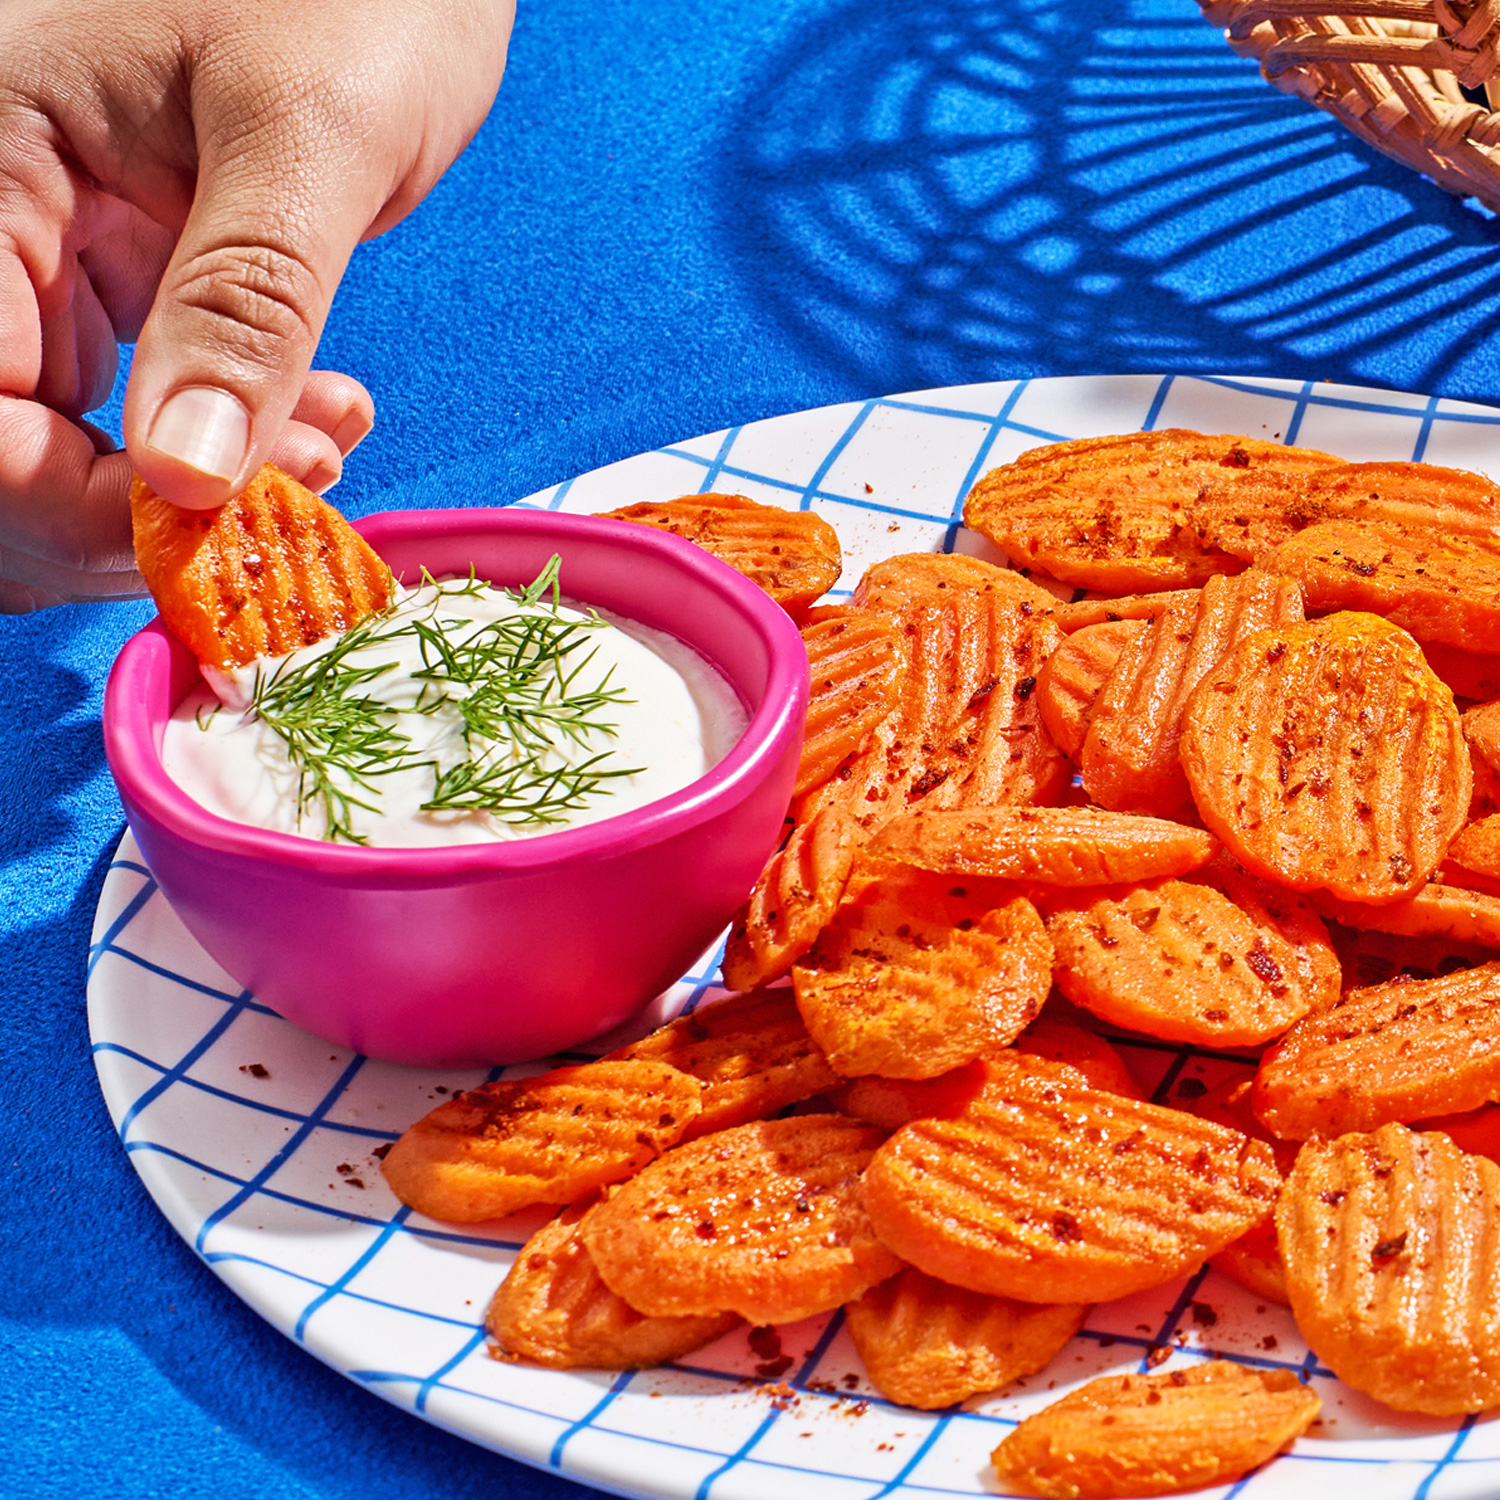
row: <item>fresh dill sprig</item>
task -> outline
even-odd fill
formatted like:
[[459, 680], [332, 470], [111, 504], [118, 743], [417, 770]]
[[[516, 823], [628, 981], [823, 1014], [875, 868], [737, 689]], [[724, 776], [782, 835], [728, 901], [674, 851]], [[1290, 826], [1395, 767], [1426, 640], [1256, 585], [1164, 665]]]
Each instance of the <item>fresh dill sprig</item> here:
[[[438, 619], [435, 608], [413, 612], [397, 604], [352, 629], [314, 659], [292, 669], [285, 664], [255, 685], [252, 707], [262, 722], [280, 738], [298, 775], [297, 822], [311, 804], [322, 807], [328, 840], [368, 843], [352, 826], [355, 808], [377, 813], [373, 780], [400, 771], [431, 767], [434, 788], [421, 809], [486, 812], [506, 822], [549, 824], [563, 821], [613, 778], [637, 774], [640, 768], [606, 766], [613, 752], [603, 751], [575, 764], [551, 764], [570, 744], [587, 748], [592, 736], [614, 736], [616, 728], [600, 711], [633, 700], [610, 684], [610, 672], [595, 684], [582, 680], [598, 650], [587, 648], [592, 632], [608, 627], [595, 613], [576, 620], [561, 616], [560, 560], [555, 554], [530, 586], [507, 594], [525, 611], [461, 634], [473, 621]], [[423, 665], [411, 675], [421, 684], [414, 704], [399, 708], [365, 692], [365, 685], [394, 669], [394, 662], [360, 666], [348, 660], [354, 651], [415, 639]], [[395, 727], [402, 713], [433, 715], [444, 709], [457, 716], [468, 757], [448, 767], [410, 752], [411, 738]], [[471, 572], [469, 578], [435, 585], [443, 597], [478, 596], [490, 587]]]

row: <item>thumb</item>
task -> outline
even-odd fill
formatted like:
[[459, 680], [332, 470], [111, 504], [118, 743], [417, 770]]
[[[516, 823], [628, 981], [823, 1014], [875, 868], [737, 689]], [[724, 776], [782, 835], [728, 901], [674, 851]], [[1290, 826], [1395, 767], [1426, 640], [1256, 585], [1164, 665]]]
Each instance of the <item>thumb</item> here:
[[200, 128], [201, 152], [194, 201], [137, 343], [122, 416], [125, 445], [136, 470], [155, 491], [178, 504], [195, 508], [217, 506], [238, 493], [266, 460], [302, 392], [333, 296], [354, 247], [378, 207], [360, 187], [361, 174], [338, 130], [316, 129], [293, 111], [262, 112], [243, 132]]

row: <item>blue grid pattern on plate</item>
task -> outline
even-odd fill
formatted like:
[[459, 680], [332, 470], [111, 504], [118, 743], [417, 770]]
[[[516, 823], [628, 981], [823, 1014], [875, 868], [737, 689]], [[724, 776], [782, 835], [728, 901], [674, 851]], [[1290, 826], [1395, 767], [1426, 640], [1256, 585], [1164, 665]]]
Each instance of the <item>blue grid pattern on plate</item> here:
[[[981, 1481], [984, 1457], [1016, 1419], [1050, 1399], [1043, 1390], [932, 1415], [894, 1406], [864, 1384], [838, 1313], [786, 1332], [795, 1360], [767, 1392], [739, 1333], [664, 1370], [604, 1375], [516, 1370], [487, 1359], [481, 1309], [537, 1218], [466, 1233], [421, 1219], [384, 1193], [373, 1154], [443, 1094], [478, 1082], [483, 1075], [420, 1075], [337, 1051], [290, 1026], [229, 981], [213, 982], [210, 964], [171, 916], [127, 834], [104, 887], [87, 966], [95, 1064], [125, 1149], [165, 1214], [211, 1268], [292, 1339], [384, 1397], [513, 1456], [622, 1493], [724, 1500], [794, 1482], [798, 1492], [903, 1497], [992, 1493]], [[730, 487], [828, 514], [846, 541], [850, 577], [892, 548], [889, 526], [920, 522], [927, 545], [951, 547], [959, 537], [962, 498], [984, 468], [1036, 443], [1164, 424], [1243, 430], [1203, 414], [1265, 412], [1288, 443], [1357, 416], [1380, 423], [1384, 456], [1416, 457], [1479, 469], [1500, 413], [1456, 403], [1298, 381], [1103, 377], [1002, 383], [866, 401], [814, 414], [817, 441], [791, 443], [783, 461], [743, 464], [738, 454], [775, 452], [779, 418], [666, 448], [565, 483], [526, 504], [595, 511], [638, 499]], [[1393, 1432], [1357, 1407], [1339, 1419], [1368, 1424], [1372, 1440], [1310, 1443], [1212, 1496], [1341, 1494], [1421, 1500], [1493, 1495], [1500, 1486], [1500, 1457], [1484, 1423], [1429, 1424], [1401, 1439], [1400, 1464], [1385, 1462]], [[1158, 1293], [1098, 1308], [1070, 1348], [1084, 1373], [1216, 1355], [1267, 1368], [1292, 1368], [1327, 1392], [1325, 1407], [1343, 1412], [1344, 1394], [1283, 1319], [1280, 1337], [1261, 1345], [1200, 1315], [1205, 1299], [1244, 1296], [1206, 1270]], [[1163, 1100], [1190, 1074], [1210, 1079], [1243, 1060], [1227, 1053], [1112, 1037]], [[880, 478], [900, 469], [905, 454], [881, 449], [914, 436], [930, 443], [929, 478], [914, 503], [846, 481], [865, 442]], [[666, 997], [665, 1010], [688, 1009], [714, 993], [719, 950]], [[693, 1418], [663, 1426], [655, 1391], [691, 1397]], [[274, 1048], [272, 1068], [232, 1059]], [[394, 1114], [375, 1121], [369, 1103], [389, 1097]], [[822, 1441], [797, 1454], [805, 1423]], [[436, 1287], [412, 1279], [442, 1264]], [[329, 1170], [327, 1153], [351, 1158]]]

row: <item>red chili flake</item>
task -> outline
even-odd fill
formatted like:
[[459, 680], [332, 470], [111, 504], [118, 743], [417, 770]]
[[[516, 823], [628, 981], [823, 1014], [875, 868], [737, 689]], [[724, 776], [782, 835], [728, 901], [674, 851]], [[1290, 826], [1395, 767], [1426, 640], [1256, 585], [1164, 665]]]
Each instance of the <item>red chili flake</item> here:
[[1014, 696], [1019, 700], [1025, 700], [1030, 697], [1036, 686], [1037, 678], [1033, 675], [1021, 678], [1016, 684], [1013, 690]]
[[988, 698], [999, 685], [1000, 679], [992, 677], [977, 688], [967, 702], [966, 711], [974, 711], [981, 707]]
[[1194, 1078], [1183, 1078], [1176, 1083], [1176, 1091], [1181, 1098], [1188, 1099], [1194, 1099], [1202, 1097], [1207, 1091], [1207, 1085], [1202, 1080]]
[[1362, 562], [1352, 559], [1346, 559], [1344, 565], [1346, 569], [1362, 577], [1372, 576], [1377, 571], [1376, 564]]
[[1191, 1305], [1191, 1309], [1194, 1322], [1201, 1327], [1213, 1327], [1217, 1322], [1219, 1316], [1214, 1308], [1207, 1303], [1194, 1301]]
[[268, 1069], [261, 1063], [258, 1062], [246, 1065], [241, 1065], [238, 1070], [257, 1079], [264, 1079], [271, 1076]]
[[1052, 1233], [1057, 1240], [1063, 1243], [1077, 1243], [1084, 1237], [1075, 1217], [1065, 1212], [1059, 1212], [1052, 1217]]
[[1378, 1269], [1394, 1261], [1404, 1253], [1408, 1237], [1407, 1231], [1376, 1244], [1371, 1251], [1371, 1261], [1373, 1266]]
[[1156, 1344], [1149, 1348], [1144, 1358], [1148, 1368], [1155, 1368], [1165, 1362], [1173, 1352], [1171, 1346], [1166, 1344]]
[[699, 1223], [695, 1229], [695, 1233], [698, 1238], [708, 1241], [716, 1238], [716, 1227], [712, 1221], [706, 1220]]
[[393, 1147], [394, 1142], [385, 1142], [373, 1149], [372, 1156], [378, 1160], [384, 1160]]
[[1287, 648], [1285, 642], [1278, 642], [1266, 651], [1264, 659], [1267, 664], [1273, 664], [1286, 654]]
[[1237, 445], [1228, 450], [1228, 451], [1220, 461], [1220, 466], [1229, 468], [1244, 469], [1250, 467], [1251, 461], [1250, 456], [1244, 448]]
[[1263, 938], [1257, 937], [1245, 957], [1246, 964], [1259, 978], [1268, 983], [1280, 982], [1283, 978], [1283, 972], [1280, 966], [1271, 955]]
[[1345, 1190], [1335, 1189], [1325, 1190], [1319, 1194], [1319, 1200], [1323, 1203], [1330, 1206], [1336, 1206], [1342, 1202], [1346, 1196]]
[[757, 1365], [755, 1371], [758, 1378], [769, 1380], [773, 1380], [783, 1374], [789, 1369], [793, 1362], [792, 1355], [781, 1355], [775, 1359]]
[[929, 768], [913, 785], [908, 795], [912, 799], [920, 797], [933, 790], [947, 780], [950, 773], [946, 770], [942, 770], [935, 768]]

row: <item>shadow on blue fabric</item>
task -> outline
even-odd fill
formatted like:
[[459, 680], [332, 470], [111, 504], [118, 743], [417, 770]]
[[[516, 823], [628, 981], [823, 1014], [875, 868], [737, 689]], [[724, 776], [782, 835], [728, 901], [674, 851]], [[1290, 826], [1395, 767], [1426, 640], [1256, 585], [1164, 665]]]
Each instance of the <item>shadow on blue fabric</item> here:
[[884, 391], [1035, 373], [1230, 370], [1315, 378], [1378, 379], [1455, 395], [1491, 396], [1500, 383], [1500, 235], [1493, 217], [1370, 150], [1313, 108], [1275, 92], [1209, 26], [1170, 0], [1132, 0], [1081, 8], [1061, 0], [882, 0], [833, 11], [769, 62], [732, 135], [720, 219], [764, 308], [820, 358]]

